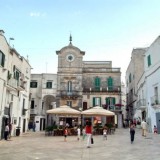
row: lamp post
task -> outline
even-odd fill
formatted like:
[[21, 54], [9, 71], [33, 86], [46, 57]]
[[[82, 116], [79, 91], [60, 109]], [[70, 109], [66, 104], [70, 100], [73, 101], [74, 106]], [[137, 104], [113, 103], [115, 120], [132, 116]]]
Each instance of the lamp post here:
[[[81, 125], [81, 129], [83, 125], [83, 120], [82, 113], [80, 118], [81, 124], [80, 122]], [[81, 107], [79, 108], [80, 112], [84, 111], [83, 110], [83, 108]]]
[[10, 39], [9, 37], [9, 47], [10, 45], [10, 41], [14, 40], [15, 39], [11, 37]]

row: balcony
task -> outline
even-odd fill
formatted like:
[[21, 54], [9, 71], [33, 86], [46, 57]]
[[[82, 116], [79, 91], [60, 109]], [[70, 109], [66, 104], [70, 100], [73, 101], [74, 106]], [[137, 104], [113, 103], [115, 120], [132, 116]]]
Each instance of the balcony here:
[[104, 109], [107, 109], [111, 111], [122, 111], [121, 106], [110, 105], [104, 104], [102, 105]]
[[145, 110], [146, 108], [146, 99], [140, 99], [139, 101], [138, 99], [137, 106], [137, 110]]
[[25, 90], [25, 82], [22, 80], [18, 81], [17, 85], [18, 83], [17, 88], [20, 92], [21, 91]]
[[85, 87], [83, 88], [83, 92], [120, 92], [120, 86], [114, 86], [110, 87], [97, 87], [91, 88]]
[[152, 97], [151, 98], [151, 106], [156, 109], [156, 108], [160, 108], [160, 96], [154, 96]]
[[73, 90], [71, 91], [61, 90], [60, 93], [61, 98], [68, 99], [75, 99], [81, 96], [80, 92], [78, 91]]
[[8, 80], [7, 83], [6, 87], [10, 90], [15, 90], [16, 89], [20, 91], [24, 90], [25, 88], [25, 81], [20, 80], [19, 82], [17, 79], [12, 78]]
[[6, 86], [8, 90], [15, 90], [17, 87], [17, 80], [12, 78], [7, 81], [7, 85]]
[[109, 107], [108, 105], [108, 110], [113, 111], [122, 111], [120, 106], [110, 105]]

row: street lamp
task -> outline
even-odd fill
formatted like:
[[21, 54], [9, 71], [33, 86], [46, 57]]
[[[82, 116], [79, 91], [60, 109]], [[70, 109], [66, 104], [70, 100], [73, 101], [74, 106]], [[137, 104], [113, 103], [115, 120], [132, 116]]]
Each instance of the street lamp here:
[[10, 41], [15, 39], [11, 37], [10, 39], [9, 37], [9, 47], [10, 45]]
[[[81, 123], [81, 128], [83, 125], [83, 121], [82, 123], [83, 119], [82, 114], [81, 115], [81, 120], [80, 118], [81, 122], [80, 125]], [[80, 112], [84, 111], [83, 110], [83, 108], [81, 107], [79, 107]]]

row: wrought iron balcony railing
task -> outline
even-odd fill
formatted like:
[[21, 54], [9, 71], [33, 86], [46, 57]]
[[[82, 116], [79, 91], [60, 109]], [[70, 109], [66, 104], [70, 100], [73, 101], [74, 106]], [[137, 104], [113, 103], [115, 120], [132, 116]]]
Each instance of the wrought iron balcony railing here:
[[75, 96], [80, 96], [80, 92], [75, 90], [70, 91], [62, 90], [60, 92], [60, 96], [72, 96], [70, 97]]
[[90, 87], [85, 87], [83, 88], [83, 92], [120, 92], [121, 88], [120, 90], [120, 86], [111, 86], [109, 87], [96, 87], [92, 88], [94, 87], [90, 88], [92, 87], [88, 88]]

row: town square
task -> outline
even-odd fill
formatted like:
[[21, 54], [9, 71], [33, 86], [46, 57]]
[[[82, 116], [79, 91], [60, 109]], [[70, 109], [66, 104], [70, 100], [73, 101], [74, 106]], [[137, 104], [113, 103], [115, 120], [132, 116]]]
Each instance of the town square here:
[[0, 160], [30, 160], [35, 159], [50, 160], [102, 160], [106, 159], [115, 160], [159, 160], [160, 136], [160, 58], [159, 54], [160, 48], [160, 25], [159, 21], [160, 11], [160, 1], [156, 0], [152, 1], [148, 0], [132, 0], [128, 1], [124, 0], [61, 0], [57, 1], [49, 0], [40, 0], [36, 1], [30, 0], [25, 1], [15, 0], [2, 0], [1, 4], [0, 15], [1, 24], [0, 25]]

